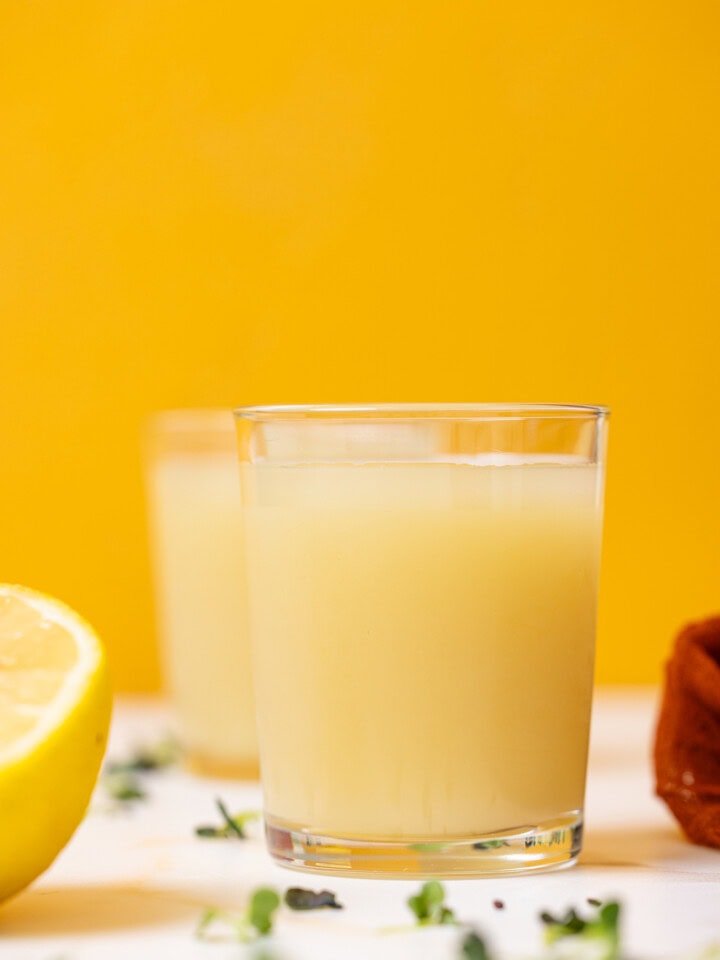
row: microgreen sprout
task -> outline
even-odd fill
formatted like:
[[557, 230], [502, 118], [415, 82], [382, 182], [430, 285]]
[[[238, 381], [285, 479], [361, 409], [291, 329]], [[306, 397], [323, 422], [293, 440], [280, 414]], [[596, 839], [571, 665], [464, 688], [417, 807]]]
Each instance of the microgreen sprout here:
[[113, 774], [126, 773], [131, 774], [139, 774], [151, 772], [166, 768], [178, 762], [180, 755], [180, 750], [176, 742], [167, 738], [152, 746], [139, 747], [126, 761], [111, 761], [106, 766], [106, 774]]
[[122, 803], [145, 799], [147, 795], [138, 776], [128, 772], [116, 771], [104, 774], [101, 781], [105, 790], [112, 800]]
[[444, 904], [445, 894], [443, 885], [437, 881], [431, 880], [423, 884], [419, 893], [409, 898], [407, 902], [417, 921], [417, 926], [453, 924], [457, 923], [454, 912]]
[[258, 888], [252, 893], [246, 910], [240, 914], [212, 907], [205, 910], [198, 925], [196, 933], [201, 939], [205, 938], [209, 927], [221, 922], [230, 927], [237, 941], [247, 943], [267, 935], [272, 931], [273, 915], [280, 904], [280, 898], [277, 892], [270, 888]]
[[587, 942], [593, 942], [601, 948], [600, 960], [617, 960], [619, 953], [619, 928], [620, 906], [617, 902], [609, 902], [599, 908], [596, 916], [590, 919], [584, 919], [571, 907], [563, 917], [555, 917], [547, 912], [543, 912], [540, 918], [545, 925], [545, 941], [549, 946], [564, 938], [572, 936], [581, 938]]
[[177, 744], [166, 738], [153, 747], [143, 747], [136, 750], [126, 761], [111, 761], [106, 764], [101, 780], [103, 787], [112, 800], [123, 803], [146, 799], [147, 793], [143, 784], [142, 776], [165, 768], [177, 762], [180, 754]]
[[231, 815], [222, 800], [218, 798], [215, 803], [224, 822], [219, 826], [203, 825], [196, 827], [195, 832], [197, 836], [204, 838], [226, 838], [247, 839], [245, 829], [247, 824], [258, 819], [261, 815], [259, 811], [249, 811]]

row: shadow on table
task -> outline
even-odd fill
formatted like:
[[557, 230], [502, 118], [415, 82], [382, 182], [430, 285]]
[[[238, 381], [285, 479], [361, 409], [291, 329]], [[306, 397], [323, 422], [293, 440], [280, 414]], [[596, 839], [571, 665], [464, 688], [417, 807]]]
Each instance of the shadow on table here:
[[672, 823], [665, 826], [596, 829], [587, 831], [579, 864], [589, 867], [621, 867], [640, 868], [702, 875], [711, 872], [716, 874], [720, 865], [720, 851], [691, 844]]
[[29, 935], [37, 937], [81, 933], [93, 933], [181, 922], [186, 922], [191, 931], [199, 920], [204, 904], [174, 891], [128, 884], [112, 886], [92, 885], [57, 888], [30, 889], [0, 908], [0, 936]]

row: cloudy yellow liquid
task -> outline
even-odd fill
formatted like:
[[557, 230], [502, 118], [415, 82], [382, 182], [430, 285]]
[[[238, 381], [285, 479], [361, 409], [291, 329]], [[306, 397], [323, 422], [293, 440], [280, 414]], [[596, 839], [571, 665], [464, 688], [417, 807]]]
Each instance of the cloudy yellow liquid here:
[[245, 564], [237, 457], [233, 450], [212, 452], [167, 454], [153, 462], [148, 476], [156, 600], [165, 675], [181, 727], [181, 733], [191, 764], [207, 773], [249, 775], [257, 774], [257, 746], [250, 643], [247, 624], [247, 608], [243, 582]]
[[385, 839], [460, 838], [547, 822], [583, 807], [594, 650], [600, 526], [599, 479], [594, 465], [491, 462], [486, 463], [257, 465], [245, 468], [248, 563], [265, 810], [272, 819], [338, 837]]

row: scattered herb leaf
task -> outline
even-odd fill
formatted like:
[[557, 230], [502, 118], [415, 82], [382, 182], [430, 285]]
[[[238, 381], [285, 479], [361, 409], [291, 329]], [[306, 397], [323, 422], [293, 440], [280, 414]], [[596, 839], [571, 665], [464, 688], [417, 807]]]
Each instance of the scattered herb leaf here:
[[587, 898], [587, 903], [592, 906], [596, 907], [600, 907], [602, 905], [602, 901], [598, 899], [594, 898]]
[[176, 742], [166, 738], [154, 746], [145, 746], [137, 749], [127, 761], [111, 761], [106, 766], [106, 773], [110, 774], [123, 773], [148, 773], [169, 767], [178, 762], [180, 755], [180, 750]]
[[119, 771], [105, 774], [101, 782], [108, 795], [114, 800], [120, 802], [128, 802], [146, 799], [147, 794], [143, 788], [140, 780], [135, 774]]
[[476, 931], [470, 931], [463, 939], [461, 945], [461, 956], [467, 960], [489, 960], [489, 955], [483, 939]]
[[327, 890], [323, 890], [317, 893], [311, 890], [297, 887], [292, 887], [286, 891], [284, 899], [287, 906], [296, 911], [306, 911], [324, 908], [341, 909], [343, 908], [342, 904], [338, 903], [335, 894]]
[[195, 835], [202, 838], [216, 838], [221, 836], [220, 830], [218, 828], [207, 825], [202, 825], [195, 828]]
[[145, 747], [138, 750], [126, 761], [111, 761], [106, 764], [100, 782], [110, 797], [115, 801], [122, 803], [146, 799], [147, 793], [143, 784], [142, 775], [164, 768], [176, 762], [179, 757], [179, 748], [175, 742], [165, 739], [153, 747]]
[[543, 911], [540, 916], [541, 921], [547, 926], [546, 935], [545, 939], [547, 943], [551, 943], [565, 936], [579, 933], [583, 931], [588, 923], [580, 917], [572, 907], [566, 913], [564, 917], [555, 917], [547, 911]]
[[409, 898], [407, 903], [416, 918], [418, 926], [452, 924], [456, 924], [457, 922], [454, 912], [444, 904], [445, 892], [443, 886], [437, 881], [432, 880], [423, 884], [419, 893]]
[[252, 894], [245, 912], [241, 914], [235, 914], [218, 908], [208, 907], [202, 915], [196, 931], [197, 937], [204, 938], [209, 927], [219, 921], [230, 927], [239, 942], [248, 943], [254, 940], [268, 935], [272, 931], [273, 915], [280, 904], [280, 898], [276, 891], [270, 888], [258, 888]]
[[272, 928], [273, 914], [280, 905], [280, 897], [274, 889], [268, 888], [258, 888], [252, 895], [246, 916], [248, 924], [257, 931], [258, 936], [264, 936], [270, 933]]
[[588, 920], [584, 919], [572, 908], [568, 910], [564, 917], [557, 918], [546, 912], [541, 913], [541, 920], [546, 925], [545, 940], [548, 945], [568, 936], [578, 936], [588, 941], [594, 941], [602, 946], [601, 960], [616, 960], [619, 952], [619, 928], [620, 906], [617, 902], [610, 902], [601, 907], [596, 916]]
[[241, 839], [245, 838], [244, 830], [240, 822], [231, 816], [223, 802], [218, 797], [216, 804], [221, 815], [224, 821], [224, 830], [230, 835], [234, 834]]
[[261, 815], [259, 811], [249, 811], [231, 816], [222, 800], [218, 798], [215, 803], [224, 822], [221, 826], [201, 825], [195, 829], [196, 835], [203, 838], [225, 838], [234, 837], [238, 839], [246, 839], [245, 827], [249, 823], [258, 819]]

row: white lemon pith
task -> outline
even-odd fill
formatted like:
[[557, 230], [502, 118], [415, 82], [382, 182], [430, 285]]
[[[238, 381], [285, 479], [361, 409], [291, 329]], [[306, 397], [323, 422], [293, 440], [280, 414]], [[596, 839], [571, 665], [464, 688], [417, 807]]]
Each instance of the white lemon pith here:
[[111, 692], [103, 647], [91, 627], [66, 605], [27, 588], [0, 584], [0, 902], [21, 890], [45, 870], [68, 841], [85, 813], [105, 750], [111, 710]]

